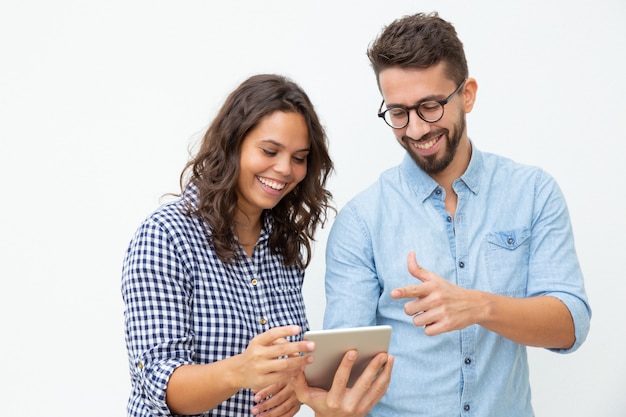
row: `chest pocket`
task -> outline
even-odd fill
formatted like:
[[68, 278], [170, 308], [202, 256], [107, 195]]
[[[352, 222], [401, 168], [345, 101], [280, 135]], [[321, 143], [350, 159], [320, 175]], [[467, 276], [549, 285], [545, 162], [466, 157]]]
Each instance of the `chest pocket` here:
[[528, 269], [530, 238], [531, 234], [529, 228], [523, 228], [506, 231], [496, 232], [487, 234], [484, 243], [484, 251], [485, 261], [489, 283], [492, 292], [499, 294], [511, 296], [524, 296], [526, 292]]

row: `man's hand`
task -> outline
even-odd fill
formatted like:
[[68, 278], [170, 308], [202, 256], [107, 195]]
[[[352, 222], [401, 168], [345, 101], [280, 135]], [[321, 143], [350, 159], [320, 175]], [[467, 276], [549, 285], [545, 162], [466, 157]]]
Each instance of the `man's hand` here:
[[407, 298], [415, 299], [406, 303], [404, 307], [406, 314], [413, 316], [413, 323], [417, 326], [424, 326], [425, 333], [430, 336], [465, 328], [480, 321], [482, 307], [480, 303], [480, 298], [477, 291], [463, 288], [453, 284], [442, 277], [421, 267], [417, 262], [414, 251], [408, 254], [408, 271], [416, 278], [422, 282], [420, 284], [407, 286], [395, 289], [391, 292], [391, 296], [396, 299]]
[[293, 385], [299, 400], [314, 410], [316, 417], [361, 417], [366, 415], [371, 409], [385, 394], [390, 381], [393, 364], [393, 357], [385, 353], [381, 353], [374, 357], [352, 388], [347, 388], [350, 373], [357, 357], [357, 351], [351, 350], [345, 354], [336, 372], [331, 389], [327, 391], [319, 388], [308, 387], [303, 371], [291, 381]]

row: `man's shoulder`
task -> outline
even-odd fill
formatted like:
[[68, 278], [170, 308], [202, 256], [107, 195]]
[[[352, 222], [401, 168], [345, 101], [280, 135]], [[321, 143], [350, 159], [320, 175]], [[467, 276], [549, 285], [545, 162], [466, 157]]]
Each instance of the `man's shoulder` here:
[[508, 172], [515, 176], [515, 174], [522, 175], [545, 175], [546, 173], [544, 169], [539, 166], [528, 163], [520, 162], [509, 157], [497, 154], [485, 152], [482, 152], [481, 157], [482, 155], [483, 166], [486, 172], [490, 173], [493, 172], [497, 172], [501, 174]]
[[517, 161], [505, 156], [488, 153], [482, 153], [482, 172], [480, 175], [481, 183], [493, 191], [496, 192], [503, 190], [507, 192], [516, 189], [518, 193], [531, 193], [535, 194], [539, 192], [550, 194], [559, 190], [559, 186], [555, 178], [545, 169], [537, 165]]

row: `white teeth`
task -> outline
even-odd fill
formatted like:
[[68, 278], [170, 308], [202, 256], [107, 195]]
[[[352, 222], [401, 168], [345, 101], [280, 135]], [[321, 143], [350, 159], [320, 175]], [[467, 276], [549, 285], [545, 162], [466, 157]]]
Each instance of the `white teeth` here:
[[268, 178], [261, 177], [257, 177], [261, 183], [273, 189], [278, 190], [282, 190], [286, 185], [286, 183], [282, 182], [278, 182], [270, 179]]
[[423, 143], [414, 143], [414, 146], [419, 149], [426, 150], [432, 147], [437, 142], [438, 138], [438, 136], [430, 141]]

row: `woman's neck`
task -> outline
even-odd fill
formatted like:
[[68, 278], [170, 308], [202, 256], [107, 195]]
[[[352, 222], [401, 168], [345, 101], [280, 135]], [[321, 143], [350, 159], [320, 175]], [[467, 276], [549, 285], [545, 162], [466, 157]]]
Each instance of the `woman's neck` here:
[[234, 231], [239, 243], [250, 258], [251, 257], [255, 246], [259, 238], [262, 226], [261, 217], [260, 215], [253, 218], [247, 216], [243, 212], [239, 211], [235, 219], [235, 227]]

